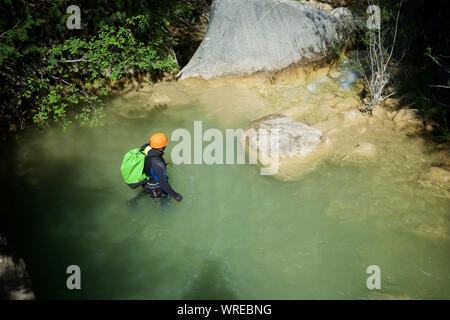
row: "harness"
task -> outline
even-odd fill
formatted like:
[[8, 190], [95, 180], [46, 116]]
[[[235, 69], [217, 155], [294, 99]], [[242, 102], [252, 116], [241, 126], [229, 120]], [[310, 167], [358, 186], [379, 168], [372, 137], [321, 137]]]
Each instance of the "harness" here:
[[[150, 169], [151, 177], [154, 179], [155, 183], [153, 183], [149, 180], [148, 179], [145, 185], [144, 188], [152, 190], [155, 189], [160, 189], [160, 185], [159, 180], [152, 167]], [[143, 151], [146, 157], [146, 161], [147, 159], [150, 161], [150, 165], [152, 165], [151, 156], [148, 155], [148, 153], [151, 149], [150, 145], [149, 147], [148, 145]], [[166, 179], [167, 181], [167, 178], [165, 170], [163, 170], [165, 180]]]

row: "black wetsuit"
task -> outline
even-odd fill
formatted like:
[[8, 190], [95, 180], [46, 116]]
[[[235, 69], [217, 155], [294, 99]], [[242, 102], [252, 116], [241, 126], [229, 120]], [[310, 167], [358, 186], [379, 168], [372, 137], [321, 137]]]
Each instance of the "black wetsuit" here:
[[[143, 172], [150, 178], [144, 186], [143, 185], [145, 191], [151, 194], [156, 197], [166, 197], [168, 194], [175, 198], [177, 197], [177, 193], [171, 187], [167, 180], [166, 171], [166, 164], [163, 158], [163, 152], [155, 149], [151, 149], [146, 156]], [[143, 150], [150, 145], [147, 143], [140, 148], [141, 151], [145, 151]]]

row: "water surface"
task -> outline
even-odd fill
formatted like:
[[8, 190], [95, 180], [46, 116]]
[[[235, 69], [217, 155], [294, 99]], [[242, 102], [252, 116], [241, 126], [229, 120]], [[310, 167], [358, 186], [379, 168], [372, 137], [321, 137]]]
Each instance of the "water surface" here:
[[[368, 131], [363, 138], [378, 145], [379, 159], [374, 163], [341, 163], [331, 159], [297, 182], [282, 182], [260, 174], [256, 165], [179, 165], [168, 168], [169, 182], [185, 197], [181, 203], [143, 198], [132, 207], [126, 203], [140, 191], [129, 189], [122, 181], [119, 169], [123, 155], [130, 149], [144, 144], [150, 134], [160, 131], [170, 134], [175, 128], [185, 128], [193, 132], [193, 120], [202, 120], [204, 128], [243, 128], [252, 120], [268, 113], [282, 111], [301, 100], [314, 103], [322, 84], [279, 86], [269, 98], [258, 89], [239, 86], [200, 86], [174, 83], [124, 95], [107, 102], [107, 119], [104, 127], [91, 129], [72, 127], [64, 135], [58, 127], [46, 130], [29, 129], [21, 140], [4, 148], [2, 152], [2, 175], [5, 179], [3, 195], [7, 208], [8, 225], [27, 264], [38, 298], [211, 299], [340, 299], [393, 298], [450, 299], [449, 249], [450, 245], [448, 234], [450, 200], [446, 191], [424, 185], [420, 175], [437, 159], [427, 151], [426, 142], [419, 138], [400, 137], [392, 133]], [[82, 269], [82, 290], [66, 290], [66, 268], [74, 263]], [[382, 289], [370, 291], [366, 286], [366, 267], [377, 264], [382, 270]], [[161, 106], [151, 105], [149, 98], [157, 89], [166, 92], [173, 101]], [[166, 158], [169, 163], [172, 144], [168, 147]]]

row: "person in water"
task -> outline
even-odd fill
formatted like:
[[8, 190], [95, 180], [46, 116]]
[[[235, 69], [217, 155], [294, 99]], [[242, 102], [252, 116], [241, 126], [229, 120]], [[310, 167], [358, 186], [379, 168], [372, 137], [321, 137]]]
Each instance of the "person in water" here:
[[150, 194], [153, 198], [165, 198], [169, 195], [179, 202], [183, 199], [182, 195], [174, 191], [170, 185], [166, 173], [167, 164], [163, 158], [164, 151], [168, 143], [168, 140], [165, 134], [161, 133], [155, 133], [150, 137], [149, 142], [143, 145], [140, 149], [146, 156], [143, 170], [147, 177], [149, 178], [143, 187], [145, 192]]

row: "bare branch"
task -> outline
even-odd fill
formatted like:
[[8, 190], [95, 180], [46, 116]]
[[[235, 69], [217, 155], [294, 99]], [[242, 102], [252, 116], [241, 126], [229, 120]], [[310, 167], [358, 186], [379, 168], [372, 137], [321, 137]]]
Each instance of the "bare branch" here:
[[395, 23], [395, 27], [394, 36], [389, 57], [386, 62], [385, 66], [385, 70], [388, 65], [393, 53], [394, 47], [395, 45], [398, 28], [399, 17], [400, 13], [401, 6], [403, 1], [401, 1], [400, 4], [400, 6], [398, 10], [396, 19]]
[[450, 87], [450, 86], [446, 85], [448, 86], [444, 85], [427, 85], [430, 87], [442, 88], [449, 89]]
[[5, 34], [6, 34], [10, 31], [15, 29], [18, 25], [20, 22], [19, 20], [11, 29], [4, 32], [0, 35], [0, 38], [3, 38]]
[[67, 60], [58, 60], [58, 62], [69, 63], [85, 62], [86, 62], [88, 61], [83, 58], [79, 58], [81, 59]]

